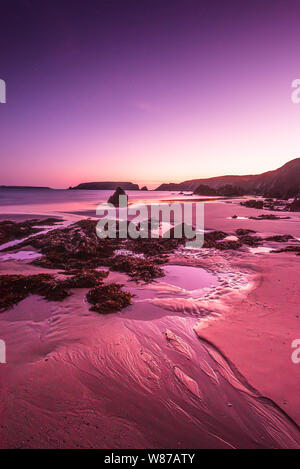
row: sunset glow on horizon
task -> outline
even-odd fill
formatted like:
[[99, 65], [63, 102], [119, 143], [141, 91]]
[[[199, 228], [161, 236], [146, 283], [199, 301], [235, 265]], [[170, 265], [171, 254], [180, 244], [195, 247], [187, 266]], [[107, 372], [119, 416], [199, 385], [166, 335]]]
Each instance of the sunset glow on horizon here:
[[242, 9], [236, 9], [236, 2], [159, 1], [143, 2], [134, 0], [106, 2], [87, 1], [84, 7], [71, 2], [44, 4], [36, 22], [36, 2], [24, 2], [21, 12], [15, 13], [13, 6], [4, 6], [6, 22], [1, 29], [0, 36], [3, 52], [0, 64], [0, 78], [6, 81], [8, 102], [0, 105], [2, 162], [0, 185], [39, 185], [63, 188], [91, 181], [130, 181], [153, 188], [164, 182], [180, 182], [184, 180], [228, 174], [256, 174], [278, 168], [289, 160], [300, 156], [299, 124], [300, 107], [291, 102], [292, 81], [300, 76], [299, 44], [300, 38], [299, 18], [300, 2], [275, 2], [245, 1]]

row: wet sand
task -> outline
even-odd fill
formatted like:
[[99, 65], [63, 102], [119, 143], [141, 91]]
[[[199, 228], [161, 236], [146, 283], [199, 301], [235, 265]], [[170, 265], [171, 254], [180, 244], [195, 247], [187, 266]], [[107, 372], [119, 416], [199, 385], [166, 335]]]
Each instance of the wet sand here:
[[300, 415], [299, 399], [300, 391], [300, 370], [299, 365], [294, 364], [291, 359], [292, 350], [291, 345], [293, 340], [300, 337], [300, 320], [299, 301], [300, 281], [298, 273], [299, 267], [299, 258], [288, 253], [280, 254], [259, 254], [255, 260], [245, 258], [235, 264], [248, 262], [252, 269], [256, 271], [255, 287], [249, 292], [245, 298], [231, 298], [227, 301], [228, 305], [219, 321], [209, 321], [204, 324], [198, 323], [196, 330], [199, 337], [204, 338], [215, 344], [222, 352], [250, 382], [257, 389], [264, 395], [269, 397], [290, 415], [300, 425]]
[[[0, 337], [7, 342], [7, 364], [0, 365], [1, 415], [0, 447], [83, 448], [93, 447], [110, 448], [300, 448], [299, 367], [291, 362], [291, 341], [297, 338], [299, 277], [298, 257], [294, 253], [272, 254], [254, 254], [245, 248], [237, 251], [192, 250], [182, 249], [170, 257], [170, 266], [184, 266], [199, 270], [199, 283], [195, 280], [196, 272], [191, 270], [191, 289], [187, 288], [188, 273], [182, 267], [169, 270], [166, 276], [149, 285], [137, 284], [129, 280], [125, 274], [110, 273], [107, 281], [121, 281], [134, 295], [133, 304], [120, 313], [103, 316], [91, 311], [85, 299], [86, 290], [76, 290], [72, 296], [59, 303], [46, 301], [36, 296], [31, 296], [0, 316]], [[299, 214], [291, 214], [291, 220], [260, 221], [230, 219], [233, 213], [245, 218], [264, 212], [233, 204], [210, 202], [205, 209], [205, 228], [232, 232], [239, 227], [253, 229], [264, 235], [288, 233], [300, 238]], [[0, 273], [16, 272], [37, 273], [54, 271], [29, 265], [28, 260], [9, 259], [0, 263]]]

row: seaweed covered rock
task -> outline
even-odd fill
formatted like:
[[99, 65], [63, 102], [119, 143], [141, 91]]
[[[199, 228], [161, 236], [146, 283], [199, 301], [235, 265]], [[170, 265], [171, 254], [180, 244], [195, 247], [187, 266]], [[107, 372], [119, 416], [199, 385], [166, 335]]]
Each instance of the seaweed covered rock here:
[[254, 216], [249, 217], [249, 219], [256, 220], [274, 220], [287, 219], [291, 218], [289, 216], [285, 217], [281, 217], [273, 214], [262, 214], [257, 217], [252, 217]]
[[228, 236], [228, 234], [224, 232], [220, 231], [211, 231], [213, 232], [209, 232], [205, 233], [204, 238], [204, 243], [203, 247], [206, 248], [215, 248], [218, 243], [216, 242], [222, 240]]
[[235, 232], [237, 236], [233, 236], [221, 231], [214, 231], [205, 234], [204, 248], [214, 248], [220, 250], [235, 250], [239, 249], [243, 245], [254, 246], [258, 246], [261, 241], [262, 243], [262, 238], [255, 236], [251, 236], [249, 235], [256, 232], [252, 230], [242, 229], [237, 229]]
[[67, 282], [62, 280], [57, 280], [53, 275], [47, 274], [39, 274], [30, 276], [18, 275], [4, 275], [0, 276], [0, 310], [2, 311], [16, 304], [31, 294], [37, 294], [48, 300], [59, 301], [69, 296], [69, 288]]
[[249, 229], [237, 229], [235, 232], [237, 236], [243, 236], [256, 233], [256, 231]]
[[263, 209], [264, 205], [264, 202], [262, 200], [250, 199], [244, 202], [240, 202], [240, 205], [250, 208]]
[[23, 222], [3, 221], [0, 222], [0, 244], [3, 244], [7, 242], [20, 239], [25, 238], [31, 235], [40, 232], [43, 226], [47, 226], [55, 224], [61, 221], [60, 219], [56, 218], [46, 218], [48, 219], [41, 220], [35, 219], [27, 220]]
[[241, 241], [225, 240], [217, 243], [216, 242], [215, 248], [219, 250], [235, 250], [239, 249], [242, 245]]
[[92, 306], [90, 309], [99, 313], [104, 314], [120, 311], [131, 304], [131, 300], [132, 296], [131, 293], [122, 290], [123, 285], [115, 283], [97, 286], [90, 290], [86, 296], [87, 300]]
[[155, 262], [161, 262], [157, 258], [161, 260], [165, 260], [170, 253], [177, 249], [180, 243], [180, 240], [174, 239], [160, 238], [156, 239], [152, 238], [140, 238], [135, 240], [129, 240], [127, 244], [128, 249], [138, 254], [143, 254], [147, 257], [155, 258]]
[[[66, 228], [53, 230], [49, 232], [35, 236], [18, 244], [19, 249], [26, 246], [31, 246], [43, 254], [43, 257], [34, 260], [32, 264], [51, 269], [62, 269], [67, 271], [81, 269], [88, 269], [95, 268], [102, 265], [108, 265], [108, 260], [113, 254], [115, 249], [119, 247], [120, 241], [113, 239], [98, 239], [96, 232], [96, 223], [94, 220], [84, 219]], [[14, 248], [9, 248], [5, 250], [11, 250]]]
[[111, 264], [111, 270], [115, 271], [124, 272], [129, 276], [136, 280], [142, 280], [146, 282], [149, 282], [156, 278], [164, 276], [163, 270], [155, 263], [149, 259], [145, 259], [133, 256], [117, 255], [112, 259]]
[[286, 234], [284, 235], [276, 235], [265, 238], [266, 241], [283, 242], [288, 242], [290, 240], [295, 239], [292, 235]]
[[109, 271], [84, 270], [83, 270], [76, 273], [70, 278], [66, 280], [66, 284], [67, 284], [69, 288], [91, 288], [97, 285], [102, 282], [105, 277], [106, 279], [109, 274]]
[[108, 272], [90, 270], [79, 272], [69, 278], [63, 280], [55, 278], [52, 274], [38, 274], [26, 276], [24, 275], [4, 275], [0, 276], [0, 310], [2, 311], [16, 304], [30, 295], [35, 294], [40, 296], [49, 301], [61, 301], [71, 294], [69, 289], [76, 288], [91, 288], [102, 283], [103, 279], [108, 276]]
[[246, 245], [253, 247], [256, 247], [263, 241], [261, 237], [257, 236], [244, 235], [239, 237], [239, 242]]
[[300, 211], [300, 198], [295, 198], [293, 202], [287, 206], [287, 208], [289, 211], [296, 212]]
[[298, 256], [299, 254], [300, 256], [300, 246], [294, 245], [290, 245], [283, 248], [277, 250], [273, 250], [270, 252], [275, 253], [292, 252], [296, 252]]
[[[31, 263], [45, 268], [54, 269], [60, 269], [68, 273], [75, 273], [81, 270], [90, 270], [102, 266], [110, 267], [113, 266], [114, 270], [118, 270], [118, 265], [122, 272], [129, 270], [131, 276], [142, 279], [147, 281], [161, 275], [161, 270], [155, 265], [165, 262], [169, 253], [173, 252], [181, 241], [176, 239], [150, 238], [139, 238], [135, 240], [129, 239], [114, 239], [110, 238], [102, 239], [98, 238], [96, 231], [96, 220], [84, 219], [66, 228], [56, 229], [49, 232], [35, 236], [18, 244], [18, 249], [27, 246], [31, 246], [44, 255]], [[131, 258], [126, 262], [118, 262], [114, 257], [114, 252], [124, 248], [138, 254], [144, 254], [148, 261], [135, 261], [134, 264], [138, 264], [138, 270], [133, 269], [133, 261]], [[16, 249], [13, 246], [4, 250], [9, 251]], [[150, 272], [147, 274], [147, 268]]]

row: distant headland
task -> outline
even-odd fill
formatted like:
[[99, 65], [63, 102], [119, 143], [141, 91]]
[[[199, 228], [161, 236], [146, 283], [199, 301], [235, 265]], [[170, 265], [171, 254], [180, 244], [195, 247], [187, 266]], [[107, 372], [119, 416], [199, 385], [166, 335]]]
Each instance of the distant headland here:
[[53, 190], [53, 189], [49, 187], [37, 186], [14, 186], [0, 185], [0, 191], [1, 189], [20, 190]]
[[165, 191], [193, 191], [195, 194], [202, 195], [239, 196], [249, 194], [263, 195], [269, 197], [288, 198], [300, 195], [300, 158], [296, 158], [288, 162], [278, 169], [255, 175], [230, 175], [201, 179], [195, 179], [186, 181], [179, 183], [167, 183], [162, 184], [154, 190]]

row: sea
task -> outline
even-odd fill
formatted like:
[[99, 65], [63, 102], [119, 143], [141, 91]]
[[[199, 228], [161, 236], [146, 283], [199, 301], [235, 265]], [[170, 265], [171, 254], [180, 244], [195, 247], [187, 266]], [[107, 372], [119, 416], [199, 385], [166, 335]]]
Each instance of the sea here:
[[[72, 214], [80, 216], [96, 216], [96, 210], [99, 204], [107, 202], [109, 198], [113, 193], [113, 190], [86, 190], [42, 189], [8, 189], [4, 188], [0, 190], [0, 214], [19, 214], [64, 216], [62, 214]], [[141, 204], [160, 203], [160, 201], [177, 200], [185, 200], [193, 198], [200, 198], [189, 193], [181, 194], [177, 192], [161, 191], [126, 191], [130, 203], [139, 205]]]

